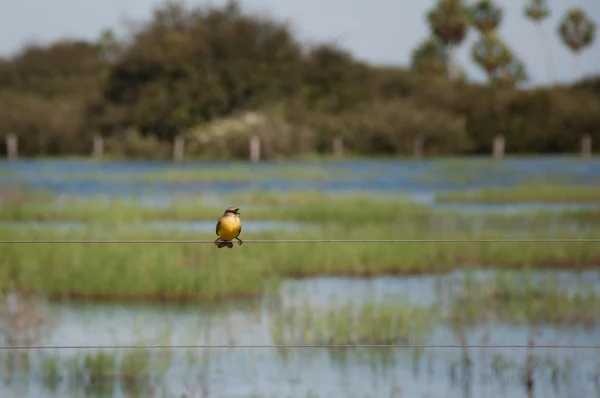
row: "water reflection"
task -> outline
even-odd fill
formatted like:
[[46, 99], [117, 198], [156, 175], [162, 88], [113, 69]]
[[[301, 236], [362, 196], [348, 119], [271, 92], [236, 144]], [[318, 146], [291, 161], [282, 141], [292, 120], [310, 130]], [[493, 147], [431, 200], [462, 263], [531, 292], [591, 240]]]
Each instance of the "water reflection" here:
[[[102, 397], [193, 396], [305, 396], [338, 397], [356, 396], [531, 397], [595, 396], [599, 392], [600, 351], [595, 350], [537, 349], [491, 349], [409, 348], [391, 349], [357, 348], [353, 349], [283, 348], [227, 348], [223, 349], [135, 350], [112, 351], [105, 350], [2, 352], [1, 372], [4, 396], [68, 397], [81, 395]], [[497, 319], [482, 318], [476, 323], [463, 322], [459, 329], [450, 319], [461, 319], [470, 308], [454, 314], [447, 294], [464, 293], [465, 283], [481, 283], [498, 278], [493, 271], [472, 273], [458, 272], [447, 275], [400, 278], [382, 277], [373, 279], [321, 278], [286, 282], [279, 291], [257, 301], [231, 302], [215, 305], [166, 305], [70, 303], [50, 303], [46, 314], [54, 326], [39, 342], [48, 345], [204, 344], [269, 345], [275, 341], [274, 322], [278, 317], [305, 307], [316, 313], [337, 310], [337, 325], [342, 325], [339, 303], [375, 303], [374, 314], [383, 306], [432, 306], [440, 310], [438, 325], [418, 337], [430, 344], [527, 344], [533, 336], [534, 344], [600, 344], [600, 329], [570, 322], [539, 323], [536, 327], [526, 322], [510, 321], [502, 311], [490, 311]], [[534, 273], [529, 280], [540, 285], [551, 279], [556, 290], [600, 292], [600, 271], [582, 273]], [[534, 382], [529, 392], [526, 376], [529, 368]], [[308, 333], [316, 324], [294, 326]], [[388, 320], [384, 310], [372, 322]], [[525, 279], [521, 274], [506, 277]]]

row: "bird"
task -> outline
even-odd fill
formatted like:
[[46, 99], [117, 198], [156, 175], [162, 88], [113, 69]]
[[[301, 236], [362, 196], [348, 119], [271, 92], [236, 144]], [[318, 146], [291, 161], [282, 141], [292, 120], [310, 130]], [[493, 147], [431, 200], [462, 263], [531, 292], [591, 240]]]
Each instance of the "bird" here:
[[218, 220], [216, 226], [216, 233], [219, 237], [213, 243], [219, 248], [225, 247], [232, 248], [233, 244], [232, 240], [236, 239], [241, 246], [243, 242], [239, 237], [242, 230], [242, 223], [239, 214], [239, 208], [235, 207], [228, 207], [224, 212], [224, 213]]

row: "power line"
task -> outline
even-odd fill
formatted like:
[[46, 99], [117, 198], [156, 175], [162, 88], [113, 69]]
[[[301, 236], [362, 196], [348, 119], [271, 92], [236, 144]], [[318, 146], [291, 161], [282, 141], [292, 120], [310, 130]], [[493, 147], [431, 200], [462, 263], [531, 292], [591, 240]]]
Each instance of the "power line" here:
[[458, 349], [471, 348], [496, 349], [526, 348], [531, 349], [600, 349], [600, 345], [490, 345], [432, 345], [424, 344], [420, 345], [408, 344], [273, 344], [271, 345], [81, 345], [59, 346], [0, 346], [0, 350], [10, 351], [11, 350], [61, 350], [106, 349], [140, 349], [144, 350], [157, 349], [224, 349], [228, 348], [243, 349], [258, 348], [263, 349], [286, 348], [406, 348]]
[[[268, 240], [244, 240], [243, 243], [248, 244], [259, 243], [264, 244], [287, 243], [295, 244], [308, 243], [591, 243], [600, 242], [600, 238], [537, 238], [521, 239], [517, 238], [511, 239], [494, 239], [489, 239], [296, 239]], [[0, 240], [0, 244], [213, 244], [215, 240]]]

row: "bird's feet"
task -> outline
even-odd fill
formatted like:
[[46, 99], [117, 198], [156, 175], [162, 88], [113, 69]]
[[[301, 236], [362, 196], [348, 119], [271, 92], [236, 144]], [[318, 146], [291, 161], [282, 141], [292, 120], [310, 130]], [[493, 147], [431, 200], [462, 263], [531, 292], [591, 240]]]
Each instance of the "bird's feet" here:
[[237, 241], [238, 241], [238, 245], [242, 245], [243, 243], [244, 242], [240, 239], [236, 237]]
[[233, 243], [234, 242], [221, 240], [220, 238], [216, 240], [215, 240], [214, 244], [218, 247], [217, 248], [227, 247], [231, 249], [232, 247], [233, 249]]

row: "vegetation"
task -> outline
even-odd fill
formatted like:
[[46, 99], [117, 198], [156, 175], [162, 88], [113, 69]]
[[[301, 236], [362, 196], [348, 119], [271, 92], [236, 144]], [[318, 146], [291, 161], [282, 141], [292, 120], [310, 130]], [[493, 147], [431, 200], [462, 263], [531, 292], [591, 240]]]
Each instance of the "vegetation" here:
[[435, 199], [440, 202], [461, 202], [506, 203], [542, 202], [559, 203], [578, 203], [587, 202], [600, 204], [600, 188], [596, 186], [558, 186], [539, 184], [521, 185], [515, 187], [489, 188], [473, 191], [454, 191], [438, 193]]
[[543, 277], [536, 281], [532, 274], [527, 272], [498, 272], [490, 279], [482, 281], [477, 281], [472, 278], [465, 278], [460, 289], [456, 289], [459, 293], [446, 298], [445, 302], [451, 302], [449, 318], [478, 325], [492, 319], [498, 322], [525, 324], [577, 325], [592, 327], [600, 322], [600, 313], [594, 309], [600, 304], [600, 296], [594, 286], [581, 280], [576, 285], [559, 284], [556, 275]]
[[[523, 243], [373, 243], [358, 245], [313, 244], [310, 251], [300, 244], [255, 245], [251, 243], [224, 252], [209, 244], [180, 243], [155, 245], [123, 244], [104, 245], [88, 244], [35, 244], [35, 250], [24, 244], [4, 244], [0, 258], [0, 289], [4, 291], [43, 292], [56, 299], [79, 298], [103, 300], [219, 300], [229, 297], [258, 297], [282, 278], [327, 275], [368, 276], [390, 274], [438, 273], [459, 269], [498, 267], [520, 269], [525, 267], [581, 269], [597, 267], [600, 260], [600, 246], [583, 243], [547, 244]], [[244, 230], [245, 239], [364, 239], [509, 238], [525, 234], [540, 237], [597, 237], [599, 230], [594, 220], [599, 211], [589, 210], [553, 215], [542, 211], [505, 216], [501, 215], [461, 214], [431, 209], [394, 195], [326, 195], [314, 192], [280, 194], [266, 193], [245, 193], [231, 199], [238, 203], [247, 222], [269, 220], [297, 222], [295, 230], [276, 225], [272, 230]], [[214, 205], [199, 205], [198, 197], [161, 207], [144, 207], [132, 202], [116, 202], [108, 200], [59, 202], [46, 199], [42, 202], [28, 201], [2, 204], [0, 215], [2, 221], [81, 221], [72, 228], [32, 223], [20, 226], [6, 223], [0, 228], [0, 240], [97, 239], [124, 240], [213, 240], [215, 236], [212, 225], [223, 209]], [[169, 227], [160, 222], [205, 220], [211, 223], [205, 230], [187, 231], [184, 225]]]
[[435, 324], [435, 320], [433, 308], [399, 304], [363, 303], [359, 304], [348, 302], [342, 305], [332, 305], [316, 308], [306, 305], [299, 308], [286, 309], [276, 314], [271, 327], [273, 338], [278, 344], [408, 344], [416, 344], [421, 343], [429, 337]]
[[[509, 153], [543, 153], [576, 152], [582, 135], [591, 134], [594, 142], [600, 141], [600, 105], [598, 77], [590, 77], [571, 86], [524, 89], [519, 86], [529, 77], [524, 64], [497, 33], [503, 21], [503, 8], [488, 0], [467, 7], [462, 0], [438, 1], [426, 16], [432, 35], [415, 48], [411, 68], [371, 66], [332, 44], [304, 46], [285, 23], [245, 12], [232, 0], [222, 7], [186, 8], [183, 4], [168, 2], [156, 8], [151, 19], [132, 30], [130, 37], [117, 37], [109, 28], [95, 41], [61, 40], [46, 46], [28, 45], [12, 57], [0, 60], [0, 132], [17, 134], [22, 156], [61, 155], [90, 155], [93, 135], [104, 136], [106, 152], [112, 156], [170, 158], [175, 136], [185, 137], [187, 157], [247, 158], [251, 134], [260, 136], [264, 158], [270, 159], [331, 153], [333, 137], [342, 137], [346, 153], [360, 155], [412, 155], [415, 139], [423, 139], [425, 155], [489, 153], [493, 136], [505, 134]], [[595, 40], [595, 24], [583, 10], [569, 10], [557, 32], [563, 42], [578, 54]], [[458, 63], [456, 52], [470, 28], [480, 34], [472, 49], [473, 61], [487, 72], [490, 84], [470, 83]], [[531, 1], [525, 15], [534, 21], [540, 21], [551, 12], [543, 1]], [[0, 152], [5, 153], [7, 144], [1, 139]]]

